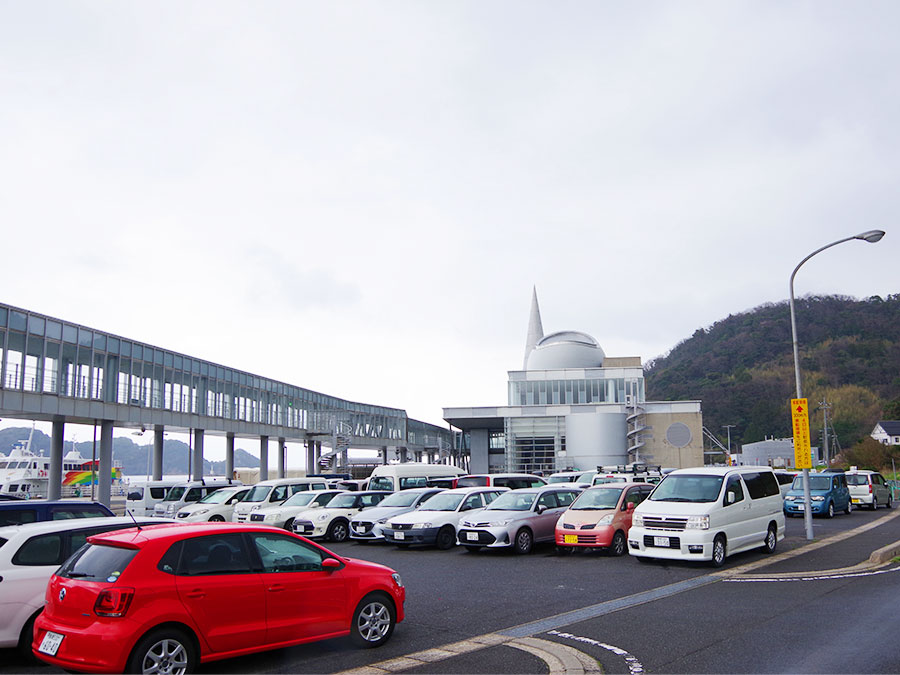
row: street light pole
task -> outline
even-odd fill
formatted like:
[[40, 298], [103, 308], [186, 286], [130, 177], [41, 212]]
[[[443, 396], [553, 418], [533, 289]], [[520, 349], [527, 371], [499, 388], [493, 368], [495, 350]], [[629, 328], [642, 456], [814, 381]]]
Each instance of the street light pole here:
[[[799, 356], [794, 299], [794, 279], [797, 272], [804, 263], [817, 254], [829, 248], [848, 241], [859, 240], [875, 243], [881, 240], [885, 233], [881, 230], [871, 230], [856, 235], [835, 241], [814, 251], [805, 257], [794, 269], [790, 278], [790, 308], [794, 363], [796, 392], [796, 398], [802, 398], [802, 392], [799, 362]], [[806, 532], [806, 538], [811, 541], [814, 537], [813, 533], [809, 479], [809, 469], [805, 467], [802, 471], [802, 477], [804, 497], [804, 520]]]

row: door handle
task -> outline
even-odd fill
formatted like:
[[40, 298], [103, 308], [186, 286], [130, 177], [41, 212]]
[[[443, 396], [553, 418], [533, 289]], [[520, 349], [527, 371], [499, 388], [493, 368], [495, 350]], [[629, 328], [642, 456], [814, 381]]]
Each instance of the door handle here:
[[284, 586], [280, 584], [276, 584], [269, 586], [267, 590], [271, 592], [279, 592], [285, 590]]
[[199, 589], [194, 589], [194, 590], [187, 592], [186, 595], [189, 598], [193, 599], [197, 599], [205, 597], [206, 593]]

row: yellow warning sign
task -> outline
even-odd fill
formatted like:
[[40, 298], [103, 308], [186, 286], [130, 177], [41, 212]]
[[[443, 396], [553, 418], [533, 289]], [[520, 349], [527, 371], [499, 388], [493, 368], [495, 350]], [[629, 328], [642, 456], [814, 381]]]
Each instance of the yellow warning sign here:
[[807, 399], [801, 398], [799, 399], [791, 399], [791, 408], [793, 432], [795, 459], [795, 467], [801, 469], [812, 469], [812, 462]]

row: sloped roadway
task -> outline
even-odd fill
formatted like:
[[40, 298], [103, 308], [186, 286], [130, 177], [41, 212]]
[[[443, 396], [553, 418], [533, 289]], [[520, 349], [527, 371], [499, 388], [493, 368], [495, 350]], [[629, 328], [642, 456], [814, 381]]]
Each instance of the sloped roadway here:
[[[900, 540], [900, 511], [881, 510], [814, 520], [815, 541], [828, 540], [828, 544], [798, 555], [808, 547], [802, 519], [787, 519], [787, 534], [774, 558], [754, 551], [729, 557], [721, 575], [705, 565], [688, 563], [641, 564], [631, 557], [615, 558], [594, 552], [558, 557], [551, 545], [537, 546], [530, 556], [517, 556], [495, 549], [472, 554], [462, 550], [400, 549], [385, 545], [346, 543], [329, 545], [336, 553], [380, 562], [400, 571], [407, 588], [407, 617], [383, 648], [359, 651], [342, 639], [212, 663], [200, 668], [205, 673], [334, 673], [353, 669], [363, 673], [446, 673], [651, 672], [900, 672], [900, 647], [895, 639], [896, 598], [900, 597], [900, 575], [889, 571], [897, 564], [801, 580], [808, 571], [844, 568], [865, 561], [874, 550]], [[50, 667], [25, 665], [11, 650], [0, 651], [0, 672], [55, 672]], [[872, 526], [853, 536], [828, 537], [857, 531]]]

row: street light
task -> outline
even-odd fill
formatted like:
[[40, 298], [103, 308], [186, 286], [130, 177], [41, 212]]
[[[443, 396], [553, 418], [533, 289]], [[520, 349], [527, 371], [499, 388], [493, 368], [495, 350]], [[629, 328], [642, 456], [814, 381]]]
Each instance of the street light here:
[[[799, 362], [799, 357], [794, 300], [794, 279], [797, 272], [804, 263], [817, 254], [833, 246], [852, 240], [861, 240], [871, 243], [875, 243], [881, 240], [886, 232], [880, 230], [870, 230], [856, 235], [835, 241], [814, 251], [805, 257], [794, 269], [790, 278], [790, 309], [796, 389], [796, 398], [802, 398], [802, 392]], [[811, 505], [809, 482], [809, 469], [805, 467], [802, 471], [802, 477], [804, 497], [804, 518], [807, 540], [813, 540]]]

